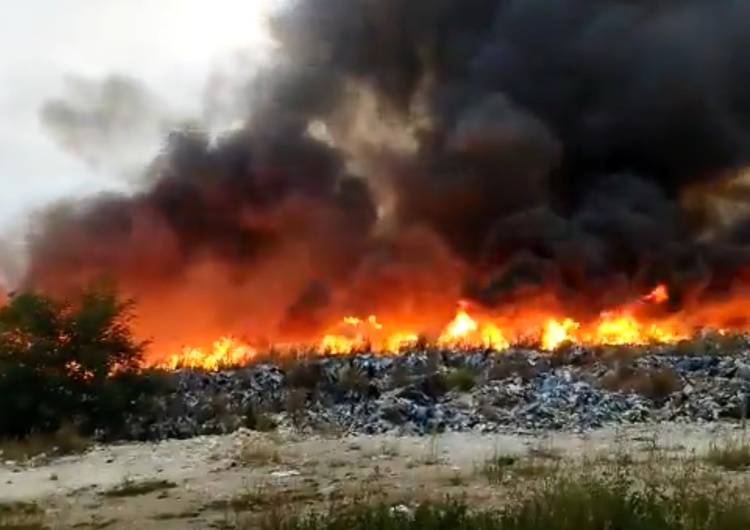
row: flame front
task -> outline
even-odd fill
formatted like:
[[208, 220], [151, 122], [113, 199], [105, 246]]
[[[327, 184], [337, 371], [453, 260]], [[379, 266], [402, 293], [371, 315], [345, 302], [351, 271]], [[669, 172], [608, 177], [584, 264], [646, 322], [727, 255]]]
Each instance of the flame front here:
[[[635, 303], [602, 313], [593, 322], [581, 323], [569, 317], [555, 318], [543, 315], [533, 315], [522, 320], [496, 320], [471, 316], [467, 304], [461, 302], [454, 318], [446, 326], [435, 342], [438, 347], [478, 347], [500, 350], [506, 349], [515, 343], [531, 341], [544, 350], [552, 351], [567, 343], [591, 345], [620, 345], [676, 342], [690, 337], [693, 331], [672, 321], [645, 321], [636, 317], [636, 309], [645, 305], [657, 305], [665, 303], [669, 297], [666, 287], [660, 285]], [[347, 316], [329, 333], [313, 343], [286, 345], [294, 349], [304, 348], [330, 354], [344, 354], [356, 351], [375, 351], [383, 353], [395, 353], [418, 342], [421, 336], [417, 329], [393, 329], [382, 324], [374, 314], [366, 317]], [[211, 348], [186, 347], [157, 364], [160, 368], [173, 369], [182, 367], [212, 370], [249, 363], [259, 354], [257, 349], [239, 340], [226, 337], [214, 342]]]
[[198, 368], [208, 370], [218, 370], [224, 368], [246, 364], [250, 362], [256, 357], [258, 352], [252, 347], [230, 337], [224, 337], [214, 342], [211, 348], [185, 347], [178, 353], [171, 355], [157, 366], [160, 368], [173, 370], [179, 368]]

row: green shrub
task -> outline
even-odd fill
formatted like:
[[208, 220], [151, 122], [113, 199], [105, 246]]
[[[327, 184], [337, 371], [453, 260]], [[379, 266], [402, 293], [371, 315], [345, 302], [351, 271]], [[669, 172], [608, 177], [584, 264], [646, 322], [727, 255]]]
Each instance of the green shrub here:
[[146, 344], [133, 338], [129, 324], [132, 317], [132, 302], [119, 300], [112, 289], [92, 288], [71, 299], [56, 299], [37, 292], [25, 292], [12, 297], [0, 311], [0, 430], [0, 436], [18, 438], [34, 433], [50, 433], [58, 431], [62, 425], [73, 424], [84, 433], [114, 428], [136, 404], [138, 395], [154, 385], [140, 374]]
[[446, 376], [448, 386], [452, 389], [455, 389], [461, 392], [468, 392], [476, 385], [476, 373], [472, 370], [468, 368], [457, 368], [450, 371]]

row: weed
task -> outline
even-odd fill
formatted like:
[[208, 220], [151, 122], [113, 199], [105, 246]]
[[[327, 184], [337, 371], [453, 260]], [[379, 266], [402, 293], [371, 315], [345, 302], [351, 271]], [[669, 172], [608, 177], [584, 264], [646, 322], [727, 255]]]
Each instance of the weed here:
[[434, 431], [430, 436], [428, 444], [428, 453], [422, 461], [423, 465], [435, 465], [441, 462], [440, 455], [440, 449], [438, 433]]
[[457, 368], [450, 371], [446, 376], [446, 380], [447, 384], [450, 389], [455, 389], [461, 392], [468, 392], [476, 385], [476, 376], [475, 372], [468, 368]]

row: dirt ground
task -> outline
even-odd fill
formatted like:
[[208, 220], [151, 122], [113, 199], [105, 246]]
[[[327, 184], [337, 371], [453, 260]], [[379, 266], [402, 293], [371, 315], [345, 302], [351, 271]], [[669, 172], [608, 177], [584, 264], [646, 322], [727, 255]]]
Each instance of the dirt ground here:
[[479, 502], [492, 502], [497, 493], [477, 472], [488, 458], [498, 454], [557, 460], [596, 455], [606, 456], [625, 451], [635, 454], [656, 450], [675, 456], [702, 451], [737, 427], [725, 425], [665, 425], [644, 427], [608, 428], [585, 434], [550, 434], [545, 436], [460, 434], [454, 433], [422, 438], [385, 436], [300, 439], [292, 434], [241, 432], [230, 435], [148, 444], [132, 444], [94, 447], [84, 454], [31, 465], [0, 461], [0, 507], [24, 507], [41, 528], [237, 528], [240, 517], [295, 506], [319, 506], [365, 498], [409, 502], [454, 495], [468, 496]]

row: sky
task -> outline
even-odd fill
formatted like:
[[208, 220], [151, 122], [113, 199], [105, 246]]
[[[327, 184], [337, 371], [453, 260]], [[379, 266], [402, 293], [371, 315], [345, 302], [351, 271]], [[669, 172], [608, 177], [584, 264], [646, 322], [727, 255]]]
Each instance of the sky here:
[[46, 100], [61, 96], [66, 76], [79, 76], [95, 79], [113, 75], [124, 75], [138, 79], [152, 92], [182, 112], [198, 112], [205, 82], [218, 65], [225, 65], [237, 51], [257, 50], [260, 54], [269, 41], [262, 22], [271, 0], [24, 0], [0, 2], [0, 173], [0, 230], [17, 226], [29, 211], [58, 198], [96, 193], [102, 190], [123, 188], [123, 182], [106, 170], [96, 171], [75, 156], [62, 150], [40, 125], [39, 110]]

